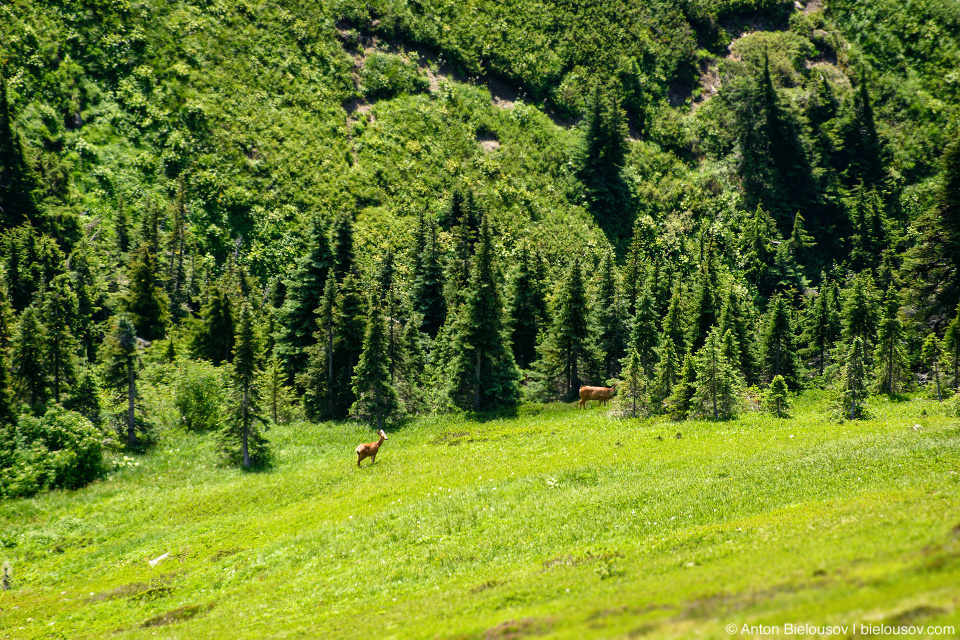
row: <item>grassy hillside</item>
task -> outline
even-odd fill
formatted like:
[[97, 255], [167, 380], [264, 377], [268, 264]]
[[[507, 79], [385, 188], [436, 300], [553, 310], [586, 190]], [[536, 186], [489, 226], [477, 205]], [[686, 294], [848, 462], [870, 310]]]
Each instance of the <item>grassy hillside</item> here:
[[353, 448], [372, 433], [346, 424], [276, 426], [271, 433], [278, 456], [272, 473], [248, 474], [216, 466], [209, 439], [187, 434], [172, 435], [142, 459], [116, 458], [109, 478], [79, 491], [6, 502], [0, 506], [3, 557], [13, 568], [12, 590], [4, 593], [0, 610], [0, 637], [9, 638], [391, 637], [625, 636], [726, 638], [725, 625], [891, 623], [960, 626], [960, 479], [956, 468], [960, 447], [956, 421], [930, 400], [873, 401], [874, 420], [841, 424], [825, 418], [823, 395], [810, 391], [799, 400], [792, 419], [779, 420], [757, 414], [726, 423], [616, 421], [595, 407], [584, 414], [567, 405], [526, 406], [519, 419], [474, 421], [445, 417], [424, 418], [390, 434], [375, 466], [354, 467]]

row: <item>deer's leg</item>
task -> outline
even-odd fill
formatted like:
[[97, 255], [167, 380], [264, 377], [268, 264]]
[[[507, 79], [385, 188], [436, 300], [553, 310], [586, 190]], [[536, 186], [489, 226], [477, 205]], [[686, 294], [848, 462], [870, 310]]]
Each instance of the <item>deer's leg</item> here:
[[375, 464], [376, 458], [376, 453], [374, 453], [371, 457], [371, 464]]
[[359, 453], [358, 455], [357, 464], [358, 469], [360, 467], [360, 463], [362, 459], [362, 457]]

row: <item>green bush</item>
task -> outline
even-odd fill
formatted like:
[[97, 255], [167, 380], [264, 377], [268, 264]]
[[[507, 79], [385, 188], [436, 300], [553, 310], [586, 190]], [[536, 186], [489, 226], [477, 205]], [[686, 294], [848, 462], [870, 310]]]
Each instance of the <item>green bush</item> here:
[[384, 99], [405, 93], [411, 94], [426, 91], [429, 87], [429, 80], [421, 74], [416, 64], [397, 55], [378, 53], [369, 55], [361, 72], [363, 93], [370, 100]]
[[225, 382], [219, 369], [206, 362], [192, 362], [184, 361], [174, 385], [174, 404], [180, 417], [181, 424], [190, 431], [207, 432], [218, 429], [225, 401]]
[[47, 411], [42, 417], [22, 415], [14, 431], [13, 448], [4, 458], [10, 465], [0, 471], [0, 495], [7, 497], [29, 496], [45, 489], [76, 489], [94, 480], [101, 475], [103, 468], [103, 436], [88, 419], [78, 413], [55, 407]]

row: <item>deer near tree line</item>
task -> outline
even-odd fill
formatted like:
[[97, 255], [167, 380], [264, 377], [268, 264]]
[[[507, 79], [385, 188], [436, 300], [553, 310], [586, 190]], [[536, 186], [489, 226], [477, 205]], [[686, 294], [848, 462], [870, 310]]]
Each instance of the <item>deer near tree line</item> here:
[[584, 386], [579, 389], [580, 400], [578, 406], [578, 410], [585, 407], [588, 400], [597, 400], [599, 404], [604, 404], [609, 401], [615, 390], [615, 387], [604, 387]]
[[388, 439], [382, 428], [379, 432], [380, 436], [379, 440], [375, 442], [361, 444], [356, 449], [356, 453], [358, 457], [357, 462], [358, 469], [360, 467], [360, 463], [364, 458], [371, 457], [371, 464], [374, 464], [379, 449], [383, 442]]

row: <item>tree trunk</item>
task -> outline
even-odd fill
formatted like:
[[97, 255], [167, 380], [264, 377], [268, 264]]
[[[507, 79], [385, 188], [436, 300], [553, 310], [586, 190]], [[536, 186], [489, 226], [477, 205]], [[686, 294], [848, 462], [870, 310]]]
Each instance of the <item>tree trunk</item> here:
[[128, 413], [127, 418], [128, 438], [128, 442], [131, 446], [136, 444], [135, 423], [136, 378], [135, 373], [134, 358], [128, 359]]

